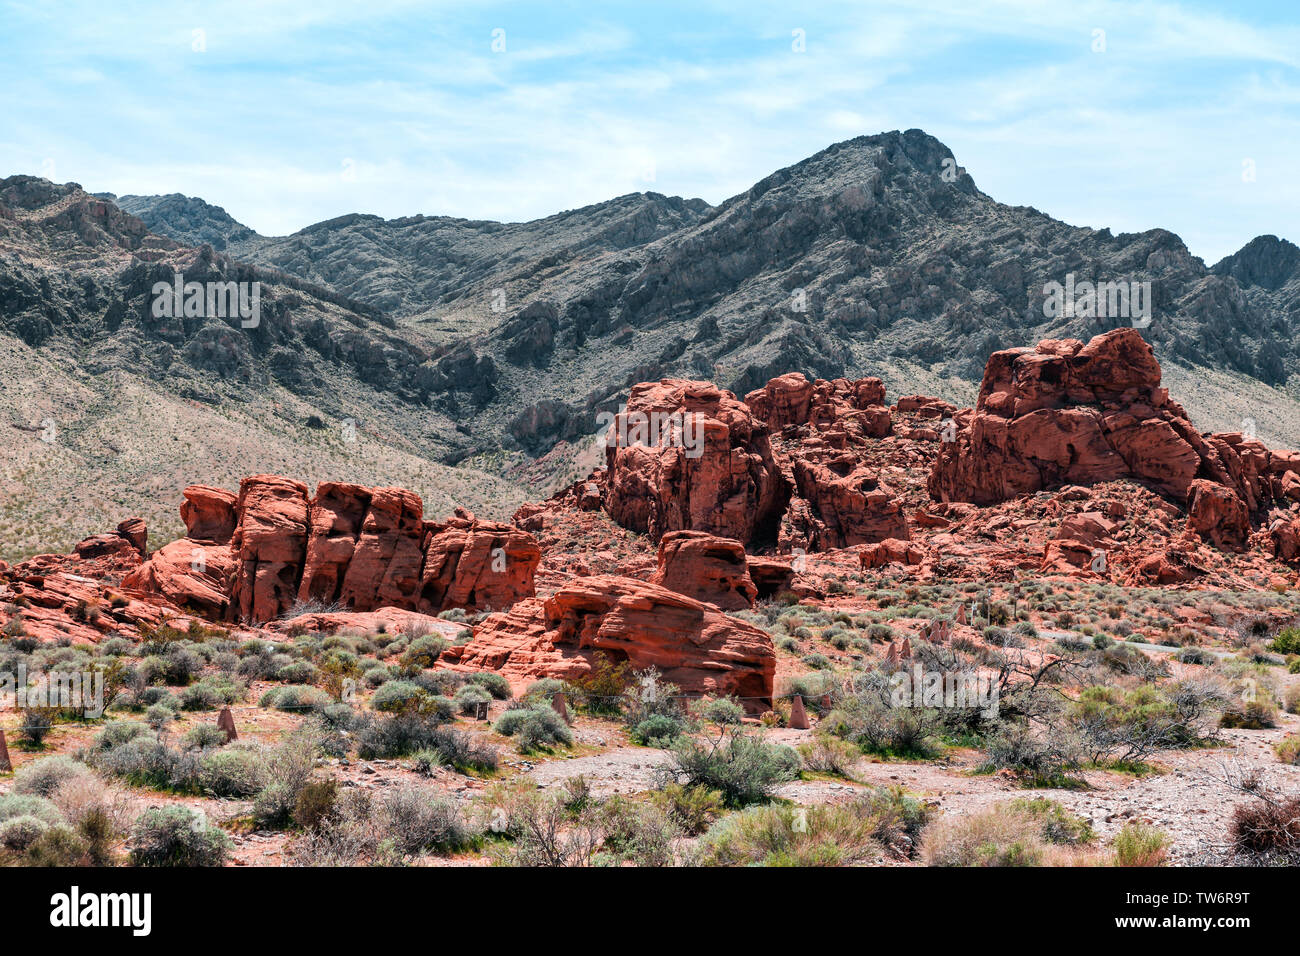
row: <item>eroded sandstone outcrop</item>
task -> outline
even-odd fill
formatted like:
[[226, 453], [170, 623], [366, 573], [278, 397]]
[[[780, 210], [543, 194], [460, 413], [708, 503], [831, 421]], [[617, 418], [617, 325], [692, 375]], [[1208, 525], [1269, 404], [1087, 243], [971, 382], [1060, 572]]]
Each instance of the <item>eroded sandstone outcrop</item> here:
[[633, 386], [625, 409], [615, 418], [606, 440], [607, 488], [604, 504], [610, 516], [622, 526], [658, 538], [672, 530], [698, 530], [749, 542], [757, 529], [780, 514], [785, 486], [773, 459], [766, 426], [755, 420], [748, 407], [731, 393], [704, 381], [667, 380]]
[[202, 486], [187, 487], [181, 511], [188, 528], [187, 536], [162, 548], [123, 583], [167, 598], [170, 602], [216, 619], [266, 623], [304, 602], [362, 612], [388, 607], [431, 613], [451, 608], [486, 610], [504, 608], [534, 593], [533, 576], [541, 554], [533, 537], [513, 525], [481, 520], [460, 508], [446, 523], [424, 521], [420, 497], [404, 489], [325, 482], [310, 499], [305, 484], [277, 476], [262, 475], [244, 479], [238, 496]]
[[1269, 451], [1262, 443], [1237, 433], [1201, 435], [1161, 384], [1161, 371], [1151, 348], [1136, 330], [1124, 328], [1098, 335], [1085, 345], [1077, 340], [1045, 340], [1036, 347], [1005, 350], [990, 356], [975, 409], [957, 413], [954, 440], [942, 442], [927, 487], [936, 501], [965, 501], [986, 505], [1069, 484], [1091, 485], [1122, 478], [1134, 479], [1189, 510], [1189, 528], [1204, 539], [1229, 550], [1245, 547], [1251, 516], [1286, 496], [1297, 453]]
[[736, 610], [753, 606], [759, 590], [750, 576], [745, 547], [738, 541], [695, 531], [679, 531], [666, 534], [660, 540], [657, 559], [659, 564], [651, 582], [726, 610]]
[[759, 628], [726, 615], [717, 608], [655, 584], [609, 575], [599, 575], [575, 580], [544, 601], [535, 598], [519, 602], [509, 611], [492, 615], [476, 626], [472, 641], [445, 651], [441, 662], [458, 670], [496, 670], [518, 687], [541, 677], [573, 679], [588, 675], [598, 654], [605, 654], [615, 663], [628, 662], [635, 670], [654, 666], [686, 696], [737, 696], [751, 714], [770, 709], [776, 658], [770, 635]]

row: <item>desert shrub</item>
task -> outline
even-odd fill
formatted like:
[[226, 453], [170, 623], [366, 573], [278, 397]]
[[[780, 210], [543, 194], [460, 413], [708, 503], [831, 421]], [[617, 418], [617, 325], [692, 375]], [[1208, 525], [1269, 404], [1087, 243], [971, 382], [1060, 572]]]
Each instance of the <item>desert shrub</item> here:
[[332, 779], [310, 781], [303, 786], [297, 795], [292, 813], [293, 823], [304, 829], [314, 829], [320, 826], [334, 815], [338, 798], [338, 782]]
[[1164, 688], [1146, 684], [1129, 691], [1114, 687], [1095, 686], [1084, 689], [1067, 713], [1068, 720], [1079, 732], [1082, 743], [1093, 761], [1140, 761], [1157, 750], [1199, 745], [1213, 734], [1213, 712], [1222, 702], [1222, 694], [1213, 684], [1182, 680]]
[[741, 704], [729, 698], [716, 698], [699, 703], [695, 708], [695, 716], [700, 720], [721, 727], [731, 727], [738, 726], [742, 723], [744, 716], [744, 710]]
[[673, 763], [658, 771], [661, 782], [674, 781], [718, 791], [729, 806], [738, 807], [768, 799], [777, 785], [797, 778], [801, 768], [799, 756], [791, 747], [767, 743], [757, 738], [742, 734], [724, 735], [716, 741], [697, 741], [688, 737], [679, 738], [672, 748]]
[[52, 707], [29, 707], [22, 708], [17, 734], [20, 740], [29, 747], [34, 748], [42, 747], [46, 738], [51, 731], [58, 713], [58, 708]]
[[1277, 706], [1269, 697], [1260, 695], [1252, 699], [1234, 699], [1227, 704], [1221, 716], [1220, 725], [1225, 728], [1248, 729], [1263, 729], [1276, 727]]
[[1143, 867], [1162, 866], [1168, 861], [1167, 847], [1170, 839], [1162, 830], [1140, 821], [1129, 821], [1112, 840], [1112, 847], [1116, 866]]
[[173, 805], [165, 807], [150, 809], [141, 814], [132, 828], [132, 862], [138, 866], [219, 866], [225, 863], [230, 853], [231, 841], [223, 831], [210, 825], [202, 813], [184, 806]]
[[50, 824], [44, 820], [35, 816], [25, 815], [10, 818], [0, 823], [0, 847], [15, 852], [24, 852], [50, 828]]
[[533, 682], [527, 688], [523, 696], [524, 700], [531, 704], [543, 702], [549, 704], [556, 694], [568, 691], [570, 687], [562, 681], [554, 678], [544, 678]]
[[596, 714], [615, 715], [621, 712], [624, 696], [633, 680], [631, 664], [626, 661], [615, 663], [610, 655], [599, 651], [594, 657], [589, 674], [573, 680], [575, 704], [590, 713]]
[[659, 789], [650, 792], [650, 799], [671, 818], [682, 832], [689, 836], [699, 835], [708, 829], [721, 813], [724, 806], [723, 796], [719, 791], [697, 786], [686, 786], [669, 780]]
[[1181, 649], [1174, 655], [1174, 659], [1182, 663], [1197, 665], [1205, 665], [1211, 662], [1211, 656], [1205, 651], [1197, 647], [1189, 646]]
[[301, 684], [311, 684], [318, 680], [320, 676], [319, 668], [308, 661], [298, 660], [283, 665], [275, 673], [275, 679], [286, 683]]
[[1275, 750], [1280, 761], [1285, 764], [1300, 765], [1300, 735], [1290, 734], [1275, 745]]
[[526, 753], [549, 748], [558, 744], [569, 746], [573, 743], [572, 733], [565, 721], [550, 707], [535, 707], [505, 712], [493, 728], [498, 732], [516, 739], [520, 751]]
[[396, 712], [406, 710], [411, 703], [427, 695], [422, 689], [412, 682], [404, 680], [390, 680], [379, 687], [374, 693], [370, 702], [372, 709], [383, 712]]
[[807, 770], [852, 779], [852, 771], [862, 755], [859, 749], [846, 741], [827, 733], [817, 733], [812, 740], [801, 744], [798, 749], [803, 765]]
[[1293, 714], [1300, 714], [1300, 685], [1289, 687], [1284, 693], [1283, 700], [1283, 707], [1286, 712]]
[[49, 797], [63, 784], [77, 777], [93, 775], [90, 768], [66, 755], [57, 755], [36, 760], [19, 767], [14, 776], [13, 793]]
[[1232, 847], [1237, 854], [1261, 856], [1287, 862], [1300, 861], [1300, 796], [1279, 796], [1257, 792], [1249, 801], [1238, 805], [1235, 809], [1229, 832]]
[[470, 844], [475, 836], [456, 804], [420, 787], [402, 786], [390, 790], [378, 799], [376, 808], [379, 825], [398, 853], [408, 855], [433, 850], [445, 851], [458, 849]]
[[985, 757], [979, 769], [987, 773], [1008, 770], [1030, 783], [1040, 786], [1061, 786], [1070, 782], [1084, 760], [1084, 752], [1076, 733], [1067, 726], [1054, 726], [1043, 732], [1036, 730], [1026, 720], [1006, 721], [985, 740]]
[[1000, 805], [992, 809], [961, 816], [945, 815], [929, 826], [923, 834], [920, 855], [925, 864], [931, 866], [994, 867], [1043, 866], [1047, 840], [1043, 837], [1041, 821], [1032, 813], [1012, 809], [1007, 805]]
[[601, 854], [612, 862], [628, 861], [639, 866], [660, 867], [672, 865], [674, 861], [672, 846], [680, 831], [672, 817], [653, 803], [636, 802], [616, 794], [596, 807], [584, 810], [583, 815], [593, 815], [602, 837], [600, 845]]
[[203, 749], [223, 746], [227, 742], [226, 733], [214, 724], [199, 724], [188, 730], [182, 738], [182, 747], [186, 749]]
[[842, 804], [809, 807], [771, 806], [751, 807], [714, 825], [702, 839], [696, 853], [696, 861], [704, 865], [833, 866], [879, 861], [888, 855], [903, 859], [910, 855], [916, 837], [925, 825], [927, 813], [924, 806], [895, 789], [881, 788], [864, 797]]
[[1048, 843], [1064, 845], [1084, 845], [1092, 842], [1097, 836], [1088, 820], [1070, 812], [1058, 802], [1045, 798], [1023, 798], [1011, 801], [1009, 807], [1012, 811], [1026, 814], [1038, 821], [1042, 836]]
[[686, 728], [682, 719], [662, 714], [654, 714], [639, 722], [632, 730], [630, 736], [633, 742], [645, 746], [660, 748], [670, 747], [677, 737], [681, 735]]
[[356, 723], [358, 754], [362, 759], [404, 757], [424, 749], [436, 749], [436, 743], [440, 738], [437, 731], [450, 715], [450, 703], [444, 698], [440, 699], [425, 697], [436, 704], [439, 699], [448, 706], [439, 705], [380, 717], [365, 714]]
[[106, 750], [149, 733], [149, 728], [143, 723], [135, 721], [112, 721], [105, 724], [95, 739], [93, 745], [95, 749]]
[[223, 749], [206, 751], [200, 758], [198, 784], [205, 791], [222, 798], [254, 796], [263, 787], [266, 775], [265, 757], [261, 749], [237, 743]]
[[373, 688], [381, 685], [392, 678], [394, 676], [390, 668], [384, 665], [377, 665], [367, 669], [363, 673], [362, 680], [366, 686]]
[[450, 645], [446, 639], [433, 635], [425, 635], [413, 639], [399, 660], [401, 665], [408, 672], [434, 667], [439, 657]]
[[486, 689], [494, 699], [505, 700], [510, 699], [511, 691], [509, 682], [500, 674], [488, 671], [482, 671], [468, 675], [467, 679], [470, 683], [479, 685]]
[[1286, 655], [1295, 654], [1300, 654], [1300, 627], [1289, 627], [1279, 632], [1269, 645], [1269, 649], [1277, 653]]
[[492, 696], [486, 689], [474, 684], [465, 684], [457, 691], [454, 700], [455, 705], [462, 714], [471, 714], [475, 712], [478, 705], [492, 702]]
[[319, 688], [308, 685], [285, 685], [267, 691], [258, 702], [258, 707], [294, 712], [321, 711], [336, 702], [329, 694]]
[[447, 727], [436, 727], [431, 730], [428, 736], [428, 749], [437, 752], [443, 765], [451, 766], [462, 772], [474, 770], [488, 772], [494, 771], [498, 765], [498, 755], [496, 749], [482, 742], [473, 734]]
[[214, 676], [205, 677], [184, 689], [180, 695], [181, 708], [188, 711], [216, 709], [221, 706], [233, 704], [244, 699], [247, 689], [242, 683], [226, 677]]

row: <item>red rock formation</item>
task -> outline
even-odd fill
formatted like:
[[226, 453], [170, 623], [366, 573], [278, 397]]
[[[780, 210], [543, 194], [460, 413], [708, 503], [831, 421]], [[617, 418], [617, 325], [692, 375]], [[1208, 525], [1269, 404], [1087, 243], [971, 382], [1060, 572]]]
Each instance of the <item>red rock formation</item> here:
[[940, 501], [967, 501], [986, 505], [1070, 483], [1089, 485], [1130, 477], [1190, 508], [1192, 529], [1222, 547], [1243, 548], [1249, 525], [1249, 515], [1281, 497], [1294, 452], [1271, 452], [1260, 443], [1234, 433], [1202, 436], [1194, 429], [1185, 412], [1160, 385], [1161, 372], [1151, 348], [1134, 329], [1117, 329], [1098, 336], [1085, 345], [1076, 340], [1046, 340], [1033, 349], [1013, 349], [995, 353], [988, 362], [975, 409], [958, 413], [956, 441], [942, 442], [928, 482], [930, 497]]
[[1243, 551], [1250, 532], [1249, 512], [1246, 505], [1230, 487], [1204, 479], [1197, 479], [1191, 483], [1188, 498], [1188, 529], [1225, 550]]
[[823, 550], [877, 542], [892, 538], [908, 540], [910, 533], [904, 507], [895, 490], [881, 480], [878, 470], [867, 465], [853, 451], [831, 453], [821, 460], [814, 459], [817, 449], [808, 449], [809, 457], [796, 458], [793, 465], [797, 493], [810, 507], [809, 513], [792, 512], [783, 539], [791, 541], [801, 538], [809, 550]]
[[424, 522], [419, 497], [401, 488], [372, 488], [346, 483], [322, 483], [309, 501], [305, 484], [274, 476], [254, 476], [243, 481], [239, 496], [199, 486], [187, 487], [182, 512], [190, 535], [162, 548], [128, 578], [127, 584], [214, 619], [263, 623], [274, 620], [298, 602], [312, 601], [363, 612], [386, 606], [435, 613], [449, 608], [500, 609], [534, 593], [534, 575], [541, 553], [530, 534], [510, 525], [481, 521], [461, 509], [445, 524]]
[[770, 431], [777, 432], [789, 427], [810, 424], [827, 424], [851, 415], [863, 423], [865, 431], [877, 438], [889, 434], [891, 421], [888, 408], [884, 406], [885, 390], [882, 381], [876, 377], [850, 381], [845, 379], [808, 381], [801, 373], [789, 373], [770, 380], [763, 388], [748, 393], [744, 400], [756, 419], [767, 425]]
[[272, 620], [293, 605], [304, 560], [308, 529], [307, 485], [279, 476], [259, 475], [242, 479], [236, 509], [238, 521], [230, 544], [240, 563], [231, 598], [241, 620], [261, 623]]
[[695, 531], [669, 532], [659, 540], [658, 566], [651, 582], [725, 610], [736, 610], [753, 606], [758, 590], [749, 573], [747, 558], [743, 545], [738, 541]]
[[313, 612], [273, 622], [270, 629], [290, 634], [306, 631], [329, 634], [344, 629], [355, 632], [384, 632], [390, 634], [431, 634], [443, 637], [450, 641], [458, 638], [467, 633], [467, 626], [418, 612], [391, 607], [382, 607], [372, 611], [363, 612], [357, 611]]
[[756, 599], [763, 599], [773, 597], [790, 590], [794, 578], [795, 572], [790, 563], [776, 559], [753, 556], [748, 556], [747, 561], [748, 573], [757, 590]]
[[878, 543], [868, 545], [859, 552], [860, 566], [864, 569], [878, 568], [890, 563], [898, 563], [911, 566], [922, 564], [925, 558], [924, 550], [904, 539], [890, 538]]
[[429, 611], [460, 608], [480, 610], [503, 609], [534, 593], [534, 574], [541, 557], [540, 549], [531, 535], [511, 525], [477, 519], [469, 512], [457, 508], [454, 516], [443, 525], [432, 525], [421, 578], [419, 609]]
[[757, 528], [780, 511], [784, 485], [773, 460], [766, 427], [731, 393], [705, 382], [676, 380], [634, 385], [625, 410], [617, 416], [607, 437], [606, 511], [623, 527], [649, 534], [654, 540], [673, 530], [700, 530], [748, 542]]
[[654, 666], [686, 695], [732, 695], [742, 698], [747, 711], [756, 714], [770, 708], [776, 659], [770, 635], [755, 626], [727, 616], [716, 608], [654, 584], [614, 576], [602, 575], [576, 580], [545, 601], [524, 599], [508, 612], [493, 614], [476, 627], [472, 642], [443, 652], [442, 662], [458, 670], [496, 670], [518, 687], [541, 677], [572, 679], [587, 675], [598, 652], [638, 669]]

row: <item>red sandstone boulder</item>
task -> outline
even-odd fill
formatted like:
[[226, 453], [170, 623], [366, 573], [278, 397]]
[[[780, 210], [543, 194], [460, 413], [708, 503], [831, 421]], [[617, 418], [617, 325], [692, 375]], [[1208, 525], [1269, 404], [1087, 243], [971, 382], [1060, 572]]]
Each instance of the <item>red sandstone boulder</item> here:
[[1192, 481], [1188, 499], [1188, 529], [1205, 538], [1221, 549], [1239, 551], [1243, 550], [1250, 533], [1249, 515], [1246, 504], [1228, 487], [1203, 479]]
[[549, 600], [527, 599], [507, 612], [491, 615], [476, 627], [472, 642], [443, 652], [442, 662], [458, 670], [496, 670], [518, 687], [538, 678], [576, 679], [590, 673], [594, 657], [600, 653], [638, 669], [654, 666], [686, 695], [737, 696], [753, 715], [770, 708], [776, 659], [770, 635], [756, 627], [728, 616], [712, 606], [653, 584], [607, 575], [579, 579], [561, 588]]
[[700, 530], [748, 542], [757, 528], [770, 519], [779, 507], [783, 483], [772, 456], [767, 430], [735, 396], [706, 382], [676, 380], [634, 385], [625, 410], [617, 416], [606, 439], [607, 489], [604, 508], [622, 526], [657, 538], [672, 530]]
[[993, 353], [988, 362], [974, 413], [959, 428], [954, 442], [943, 442], [928, 483], [931, 496], [937, 500], [992, 504], [1023, 494], [1070, 483], [1093, 484], [1122, 477], [1135, 477], [1162, 491], [1183, 499], [1204, 458], [1195, 445], [1203, 444], [1180, 409], [1159, 386], [1160, 371], [1150, 347], [1134, 329], [1118, 329], [1098, 336], [1085, 346], [1075, 340], [1048, 340], [1035, 349], [1014, 349]]
[[130, 542], [132, 546], [143, 558], [147, 556], [147, 525], [143, 518], [131, 517], [119, 523], [116, 530], [117, 534]]
[[896, 563], [912, 566], [922, 564], [925, 557], [924, 550], [904, 539], [891, 538], [865, 547], [859, 552], [860, 567], [866, 569], [882, 567], [890, 563]]
[[878, 471], [863, 463], [857, 455], [847, 451], [822, 460], [799, 458], [794, 461], [794, 474], [798, 495], [810, 505], [807, 515], [792, 509], [782, 530], [782, 541], [791, 545], [801, 544], [809, 550], [823, 550], [877, 542], [892, 538], [907, 540], [911, 537], [902, 501], [891, 487], [880, 480]]
[[747, 560], [748, 573], [756, 588], [756, 599], [763, 599], [774, 597], [784, 592], [790, 591], [795, 572], [790, 562], [769, 558], [749, 556]]
[[196, 541], [218, 544], [228, 543], [233, 535], [236, 523], [235, 508], [238, 495], [225, 489], [196, 485], [185, 487], [183, 494], [184, 500], [180, 507], [180, 515], [187, 528], [187, 537]]
[[291, 634], [307, 631], [330, 634], [342, 629], [359, 632], [417, 635], [432, 634], [443, 637], [449, 641], [457, 639], [468, 633], [467, 626], [413, 611], [390, 607], [382, 607], [372, 611], [314, 612], [276, 621], [270, 625], [271, 629]]
[[1287, 518], [1278, 518], [1274, 520], [1269, 529], [1269, 537], [1273, 553], [1277, 559], [1288, 562], [1300, 562], [1300, 514]]
[[656, 584], [726, 610], [736, 610], [753, 606], [758, 590], [749, 573], [747, 558], [743, 545], [738, 541], [695, 531], [669, 532], [660, 539], [657, 570], [651, 580]]
[[238, 522], [230, 544], [240, 563], [231, 603], [237, 609], [241, 619], [258, 623], [270, 621], [291, 607], [296, 599], [308, 534], [308, 509], [307, 486], [300, 482], [278, 476], [257, 475], [242, 480], [236, 508]]
[[822, 425], [849, 416], [862, 418], [875, 438], [889, 434], [891, 421], [888, 408], [884, 407], [885, 389], [879, 378], [821, 380], [810, 382], [800, 373], [788, 373], [771, 380], [762, 388], [748, 393], [744, 400], [756, 419], [767, 425], [771, 432], [809, 424]]
[[531, 535], [511, 525], [477, 519], [469, 512], [457, 508], [454, 516], [444, 525], [432, 525], [420, 581], [419, 608], [430, 612], [455, 608], [481, 610], [504, 609], [534, 594], [534, 576], [541, 557], [540, 547]]

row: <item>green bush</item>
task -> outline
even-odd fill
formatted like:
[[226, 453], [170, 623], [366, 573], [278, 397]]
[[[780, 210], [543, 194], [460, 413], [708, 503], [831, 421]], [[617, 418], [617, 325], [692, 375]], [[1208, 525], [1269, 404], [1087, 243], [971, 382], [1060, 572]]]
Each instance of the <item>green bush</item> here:
[[0, 847], [11, 851], [20, 852], [25, 851], [50, 828], [50, 824], [44, 820], [35, 816], [25, 815], [10, 818], [0, 823]]
[[138, 866], [221, 866], [230, 857], [231, 839], [221, 830], [208, 824], [202, 813], [183, 806], [172, 805], [165, 807], [147, 810], [137, 819], [132, 829], [132, 862]]
[[801, 767], [799, 756], [792, 748], [777, 744], [769, 744], [757, 738], [735, 733], [714, 742], [701, 742], [688, 737], [680, 737], [672, 748], [673, 765], [662, 772], [665, 782], [672, 780], [691, 786], [702, 787], [719, 791], [728, 806], [737, 807], [768, 799], [777, 785], [797, 778]]
[[379, 687], [372, 696], [370, 703], [372, 709], [383, 712], [397, 712], [405, 710], [426, 696], [425, 691], [412, 682], [404, 680], [390, 680]]
[[187, 749], [204, 749], [218, 747], [225, 745], [227, 741], [226, 733], [214, 724], [199, 724], [186, 732], [182, 739], [182, 746]]
[[645, 718], [633, 728], [630, 735], [633, 742], [645, 746], [660, 748], [670, 747], [676, 738], [684, 732], [685, 726], [681, 720], [667, 715], [658, 714]]
[[66, 755], [58, 755], [38, 759], [19, 767], [14, 776], [13, 793], [49, 797], [64, 783], [76, 778], [93, 776], [90, 768]]
[[260, 749], [238, 744], [233, 744], [225, 748], [204, 752], [200, 760], [198, 782], [200, 787], [215, 796], [225, 798], [254, 796], [265, 784], [266, 768], [264, 756]]

